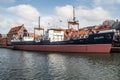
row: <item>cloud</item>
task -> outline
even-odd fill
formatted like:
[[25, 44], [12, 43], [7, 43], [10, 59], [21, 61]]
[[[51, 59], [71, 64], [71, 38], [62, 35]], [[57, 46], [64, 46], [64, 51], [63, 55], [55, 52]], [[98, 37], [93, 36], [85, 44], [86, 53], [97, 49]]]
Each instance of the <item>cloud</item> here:
[[33, 20], [37, 18], [39, 18], [37, 17], [41, 15], [40, 14], [37, 10], [37, 9], [30, 5], [27, 5], [24, 4], [20, 5], [11, 7], [10, 6], [7, 10], [13, 13], [22, 18], [29, 20]]
[[[1, 31], [5, 33], [5, 32], [7, 33], [10, 28], [15, 26], [19, 26], [20, 25], [25, 24], [25, 26], [28, 30], [29, 31], [33, 32], [33, 28], [38, 26], [38, 17], [40, 14], [40, 12], [34, 7], [30, 5], [29, 5], [21, 4], [23, 5], [14, 6], [7, 8], [7, 10], [10, 16], [14, 16], [15, 17], [7, 18], [6, 18], [1, 15], [0, 18], [4, 20], [1, 20], [0, 25], [1, 26], [2, 26], [0, 30], [1, 33]], [[79, 6], [75, 8], [76, 17], [80, 22], [80, 27], [96, 25], [99, 24], [106, 19], [110, 18], [111, 16], [108, 11], [102, 8], [103, 7], [89, 8], [84, 8], [80, 6]], [[55, 7], [55, 11], [53, 11], [55, 14], [45, 16], [41, 16], [41, 27], [48, 28], [61, 28], [59, 27], [63, 28], [67, 28], [67, 21], [70, 19], [72, 19], [73, 11], [73, 7], [71, 5], [68, 5], [64, 6], [57, 6]], [[10, 14], [11, 13], [13, 14]], [[6, 31], [3, 31], [4, 30]]]
[[[40, 14], [38, 10], [32, 6], [31, 5], [27, 5], [23, 4], [24, 5], [21, 5], [9, 7], [6, 9], [4, 7], [4, 11], [8, 14], [10, 15], [3, 15], [5, 14], [1, 15], [0, 16], [0, 22], [1, 20], [0, 25], [0, 32], [5, 33], [7, 33], [10, 28], [16, 26], [18, 26], [22, 24], [26, 24], [25, 25], [27, 29], [32, 31], [34, 27], [34, 25], [38, 23], [38, 20], [37, 22], [39, 15], [40, 17]], [[8, 18], [4, 16], [9, 16], [9, 18]]]
[[2, 15], [0, 15], [0, 21], [1, 23], [4, 19]]
[[110, 1], [106, 0], [95, 0], [93, 1], [97, 4], [111, 4], [120, 3], [120, 0], [108, 0]]
[[58, 6], [55, 8], [56, 14], [60, 16], [68, 18], [72, 16], [72, 9], [73, 7], [69, 5], [65, 5], [67, 6], [61, 6], [63, 7]]
[[57, 15], [48, 15], [50, 16], [46, 16], [42, 17], [41, 22], [42, 20], [41, 25], [44, 25], [45, 28], [66, 28], [67, 26], [67, 18], [61, 17]]
[[99, 21], [104, 20], [111, 17], [108, 11], [103, 9], [102, 7], [97, 7], [92, 9], [88, 9], [80, 7], [77, 9], [77, 16], [81, 17], [81, 18], [86, 20], [89, 21]]
[[10, 27], [11, 24], [12, 26], [12, 20], [11, 19], [7, 19], [2, 15], [0, 15], [0, 33], [5, 34], [9, 31]]
[[[110, 13], [108, 13], [110, 12], [106, 10], [101, 7], [89, 8], [84, 7], [80, 6], [79, 6], [75, 8], [75, 11], [77, 19], [81, 22], [82, 26], [97, 25], [98, 22], [100, 25], [100, 22], [106, 20], [106, 19], [110, 19], [111, 17]], [[73, 12], [73, 7], [71, 5], [67, 5], [65, 6], [60, 7], [60, 6], [55, 8], [56, 12], [56, 14], [60, 16], [60, 17], [64, 17], [62, 19], [64, 18], [64, 22], [66, 18], [67, 21], [67, 19], [72, 18]]]

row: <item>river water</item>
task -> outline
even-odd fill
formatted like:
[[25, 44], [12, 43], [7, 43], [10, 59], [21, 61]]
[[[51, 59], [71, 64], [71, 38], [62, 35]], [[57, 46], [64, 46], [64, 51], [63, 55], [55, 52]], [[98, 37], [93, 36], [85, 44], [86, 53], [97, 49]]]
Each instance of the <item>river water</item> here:
[[0, 49], [0, 80], [120, 80], [120, 55], [119, 53], [103, 54], [87, 54], [69, 53], [52, 53], [34, 52], [21, 51], [6, 49]]

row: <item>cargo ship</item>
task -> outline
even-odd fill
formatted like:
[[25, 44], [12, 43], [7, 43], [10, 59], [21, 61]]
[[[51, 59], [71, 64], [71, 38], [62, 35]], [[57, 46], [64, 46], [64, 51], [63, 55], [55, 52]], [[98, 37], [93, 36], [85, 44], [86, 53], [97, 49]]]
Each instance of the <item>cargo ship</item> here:
[[112, 32], [109, 32], [105, 33], [100, 33], [92, 35], [91, 36], [90, 34], [88, 38], [80, 39], [73, 40], [73, 39], [65, 41], [59, 41], [51, 42], [48, 40], [42, 40], [38, 42], [34, 41], [12, 41], [12, 45], [14, 46], [14, 49], [21, 50], [37, 51], [57, 52], [84, 52], [89, 53], [87, 52], [91, 53], [89, 52], [94, 53], [109, 53], [112, 45], [112, 42], [113, 38], [112, 40], [114, 33]]
[[[115, 32], [115, 30], [113, 29], [109, 29], [108, 27], [104, 26], [104, 29], [98, 29], [98, 27], [90, 28], [79, 29], [79, 23], [75, 18], [75, 13], [73, 9], [73, 19], [72, 21], [68, 21], [68, 29], [54, 29], [56, 28], [47, 29], [47, 31], [40, 36], [40, 39], [36, 41], [34, 38], [35, 37], [29, 37], [27, 33], [27, 30], [24, 30], [24, 32], [23, 36], [16, 40], [17, 39], [13, 36], [12, 40], [11, 41], [12, 46], [13, 44], [14, 49], [19, 50], [33, 51], [48, 52], [56, 52], [79, 53], [110, 53], [111, 47], [112, 47], [113, 39]], [[40, 25], [40, 16], [39, 19], [39, 26], [38, 28], [34, 28], [34, 36], [36, 30], [43, 30], [43, 32], [44, 32], [44, 28], [41, 28]], [[71, 25], [73, 26], [77, 26], [77, 30], [72, 28], [71, 29]]]

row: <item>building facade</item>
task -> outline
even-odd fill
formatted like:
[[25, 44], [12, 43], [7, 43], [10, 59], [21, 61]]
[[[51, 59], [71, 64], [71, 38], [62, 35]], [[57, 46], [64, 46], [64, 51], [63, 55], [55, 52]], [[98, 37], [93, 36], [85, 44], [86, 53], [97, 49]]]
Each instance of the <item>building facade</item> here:
[[24, 30], [26, 30], [26, 27], [25, 29], [24, 24], [20, 25], [22, 26], [19, 26], [11, 28], [7, 35], [7, 44], [10, 45], [11, 45], [11, 40], [14, 35], [17, 39], [18, 38], [23, 37], [24, 33]]
[[0, 46], [5, 47], [7, 44], [7, 37], [4, 35], [0, 34]]

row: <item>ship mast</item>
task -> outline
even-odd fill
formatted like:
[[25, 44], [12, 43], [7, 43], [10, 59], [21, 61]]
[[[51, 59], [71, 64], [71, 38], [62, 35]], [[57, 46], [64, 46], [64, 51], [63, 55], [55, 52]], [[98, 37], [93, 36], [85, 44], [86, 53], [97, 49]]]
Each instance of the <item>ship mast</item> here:
[[73, 6], [73, 21], [77, 20], [75, 18], [75, 10]]
[[[75, 14], [75, 10], [73, 6], [73, 17], [71, 18], [73, 18], [71, 22], [69, 19], [68, 24], [68, 29], [66, 31], [66, 35], [65, 33], [67, 40], [68, 40], [74, 36], [75, 37], [76, 35], [76, 38], [79, 34], [79, 23], [76, 19]], [[76, 29], [74, 33], [74, 30], [73, 32], [71, 28], [77, 26], [77, 31]]]
[[75, 11], [74, 7], [73, 6], [73, 21], [68, 21], [68, 29], [70, 29], [70, 25], [77, 25], [77, 29], [79, 30], [79, 24], [77, 20], [76, 22]]
[[41, 31], [42, 29], [43, 33], [44, 36], [44, 28], [41, 28], [40, 25], [40, 17], [39, 15], [38, 22], [38, 27], [34, 27], [34, 41], [35, 39], [35, 34], [36, 30]]
[[39, 15], [38, 24], [38, 28], [40, 28], [40, 17]]

